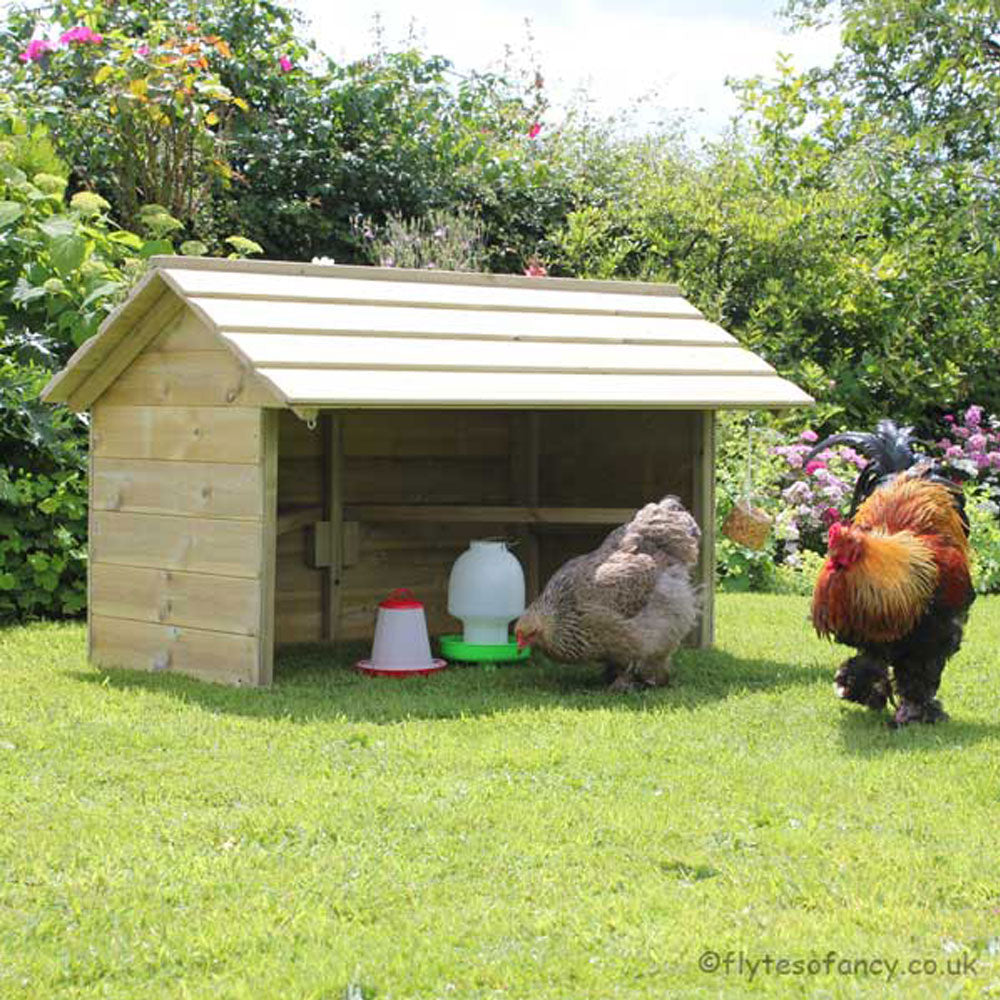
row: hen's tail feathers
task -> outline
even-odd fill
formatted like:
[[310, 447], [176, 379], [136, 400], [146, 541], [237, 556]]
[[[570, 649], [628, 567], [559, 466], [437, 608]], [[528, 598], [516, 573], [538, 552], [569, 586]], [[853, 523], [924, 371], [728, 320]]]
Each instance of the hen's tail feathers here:
[[619, 545], [622, 549], [645, 553], [689, 565], [694, 565], [698, 558], [701, 533], [695, 520], [675, 496], [667, 496], [658, 503], [649, 503], [639, 510], [625, 527], [625, 532]]

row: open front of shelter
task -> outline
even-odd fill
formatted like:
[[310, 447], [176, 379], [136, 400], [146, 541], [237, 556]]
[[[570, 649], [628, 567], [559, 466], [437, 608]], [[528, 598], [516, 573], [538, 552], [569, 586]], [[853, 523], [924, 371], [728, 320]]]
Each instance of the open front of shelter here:
[[270, 684], [276, 643], [370, 638], [379, 599], [402, 585], [421, 596], [432, 634], [455, 628], [445, 609], [449, 568], [473, 538], [506, 537], [525, 568], [529, 601], [563, 560], [592, 548], [639, 506], [672, 492], [691, 510], [703, 531], [699, 574], [705, 605], [696, 640], [708, 646], [713, 632], [715, 410], [730, 408], [777, 408], [811, 403], [811, 399], [665, 285], [170, 257], [155, 259], [152, 271], [48, 386], [43, 398], [91, 413], [88, 653], [101, 666], [175, 671], [221, 682]]

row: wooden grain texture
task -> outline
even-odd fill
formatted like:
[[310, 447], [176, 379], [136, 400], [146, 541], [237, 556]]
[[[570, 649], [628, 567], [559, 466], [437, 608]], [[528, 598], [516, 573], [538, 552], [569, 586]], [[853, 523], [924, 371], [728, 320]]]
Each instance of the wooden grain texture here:
[[389, 503], [416, 503], [439, 504], [474, 502], [490, 504], [505, 504], [509, 496], [509, 469], [506, 455], [481, 458], [463, 458], [437, 457], [415, 458], [352, 457], [345, 460], [346, 502], [350, 504]]
[[258, 653], [259, 646], [256, 638], [178, 626], [128, 620], [95, 614], [92, 621], [93, 641], [93, 661], [101, 667], [174, 672], [210, 681], [240, 685], [255, 685], [259, 674]]
[[305, 307], [323, 308], [332, 303], [366, 303], [379, 306], [389, 304], [489, 310], [503, 310], [702, 318], [700, 311], [676, 294], [641, 294], [638, 284], [623, 283], [608, 291], [574, 281], [558, 286], [541, 283], [503, 287], [494, 282], [473, 281], [458, 283], [405, 281], [387, 273], [384, 281], [333, 276], [329, 279], [275, 275], [243, 275], [223, 272], [169, 271], [169, 276], [188, 296], [192, 304], [217, 325], [232, 329], [253, 329], [255, 316], [254, 309], [260, 307], [267, 324], [289, 330], [299, 329]]
[[116, 343], [102, 355], [99, 364], [76, 388], [68, 398], [67, 405], [74, 410], [86, 409], [108, 389], [122, 373], [172, 320], [184, 307], [183, 302], [171, 292], [165, 291], [132, 329], [123, 326], [114, 332]]
[[771, 407], [810, 404], [812, 399], [791, 383], [774, 375], [704, 375], [594, 374], [490, 371], [465, 371], [329, 370], [302, 368], [275, 368], [261, 366], [258, 370], [290, 404], [308, 406], [466, 408], [529, 408], [586, 406], [590, 408], [631, 409], [661, 408], [665, 409]]
[[323, 589], [324, 571], [311, 568], [307, 563], [307, 532], [304, 527], [281, 536], [277, 540], [275, 603], [275, 637], [277, 643], [320, 641], [323, 636]]
[[[262, 335], [266, 337], [349, 337], [363, 335], [379, 342], [384, 338], [449, 339], [471, 342], [530, 342], [554, 345], [576, 344], [613, 345], [625, 344], [689, 346], [737, 346], [739, 341], [720, 327], [701, 318], [660, 316], [632, 316], [613, 313], [599, 314], [470, 309], [325, 303], [322, 312], [310, 310], [307, 324], [291, 334], [284, 332], [288, 327], [277, 326]], [[224, 333], [237, 338], [257, 336], [251, 331], [233, 327]]]
[[260, 414], [263, 451], [259, 492], [262, 515], [259, 527], [259, 612], [258, 637], [259, 643], [257, 684], [263, 686], [272, 684], [275, 640], [276, 565], [279, 421], [279, 412], [264, 409]]
[[218, 518], [257, 519], [261, 518], [260, 471], [256, 465], [95, 457], [91, 481], [93, 490], [91, 502], [92, 509], [142, 513], [177, 514]]
[[197, 351], [219, 351], [223, 344], [213, 329], [206, 324], [191, 308], [185, 307], [179, 315], [175, 317], [171, 323], [167, 324], [146, 350], [150, 352], [165, 353]]
[[94, 452], [98, 457], [214, 462], [257, 465], [261, 457], [259, 413], [255, 408], [131, 406], [127, 407], [102, 405], [93, 412]]
[[507, 456], [510, 437], [510, 422], [508, 414], [481, 410], [453, 411], [417, 410], [403, 412], [396, 410], [348, 412], [343, 415], [344, 454], [348, 458], [419, 458], [426, 457], [483, 459], [494, 456]]
[[267, 406], [282, 405], [282, 400], [248, 367], [243, 366], [226, 350], [163, 351], [149, 351], [136, 358], [129, 367], [120, 374], [104, 395], [105, 401], [113, 405], [126, 406]]
[[324, 519], [329, 525], [328, 536], [331, 548], [327, 554], [325, 574], [323, 620], [324, 639], [335, 640], [338, 636], [338, 625], [341, 601], [341, 592], [343, 564], [342, 557], [343, 540], [342, 535], [346, 486], [342, 420], [338, 414], [324, 414]]
[[214, 520], [190, 517], [138, 514], [97, 510], [93, 518], [91, 546], [92, 556], [97, 562], [252, 578], [259, 577], [262, 557], [260, 524], [252, 521]]
[[694, 414], [690, 412], [652, 411], [590, 412], [560, 411], [541, 414], [539, 471], [540, 481], [540, 503], [544, 506], [563, 506], [635, 508], [670, 493], [677, 495], [688, 506], [691, 501], [690, 446]]
[[92, 580], [91, 601], [93, 613], [110, 617], [192, 627], [211, 631], [253, 636], [258, 634], [260, 614], [260, 591], [256, 579], [227, 577], [160, 569], [113, 565], [96, 562], [91, 565]]
[[703, 413], [695, 425], [693, 434], [692, 451], [694, 455], [693, 474], [693, 514], [702, 531], [700, 558], [696, 569], [697, 581], [702, 587], [702, 610], [697, 632], [697, 642], [702, 649], [713, 646], [715, 631], [715, 584], [716, 570], [715, 499], [716, 485], [715, 470], [716, 450], [714, 413]]
[[348, 505], [344, 510], [345, 518], [364, 522], [394, 522], [404, 524], [419, 522], [457, 523], [461, 522], [492, 525], [554, 524], [619, 525], [634, 513], [635, 507], [615, 508], [593, 508], [571, 507], [549, 508], [514, 505], [491, 506], [470, 504], [460, 505], [368, 505]]
[[[399, 284], [483, 286], [489, 288], [608, 291], [655, 296], [680, 296], [679, 288], [675, 284], [596, 279], [526, 277], [522, 275], [395, 268], [380, 268], [367, 265], [317, 264], [287, 261], [176, 257], [157, 255], [150, 259], [155, 271], [171, 283], [171, 287], [219, 292], [222, 282], [235, 275], [233, 289], [268, 294], [271, 290], [262, 284], [276, 279], [284, 283], [289, 279], [317, 279], [320, 283], [335, 279], [339, 282], [345, 279]], [[252, 276], [248, 287], [246, 275]]]

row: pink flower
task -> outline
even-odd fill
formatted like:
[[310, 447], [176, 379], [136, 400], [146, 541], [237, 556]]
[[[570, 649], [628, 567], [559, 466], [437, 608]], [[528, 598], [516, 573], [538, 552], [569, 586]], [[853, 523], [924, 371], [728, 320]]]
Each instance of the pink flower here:
[[817, 459], [813, 459], [805, 465], [805, 473], [810, 476], [820, 470], [826, 469], [826, 463]]
[[283, 73], [288, 73], [294, 69], [294, 65], [291, 59], [287, 56], [282, 56], [279, 60], [279, 65]]
[[143, 44], [135, 50], [137, 55], [141, 57], [144, 57], [148, 55], [150, 51], [150, 49], [148, 45]]
[[544, 266], [538, 259], [533, 257], [528, 262], [524, 272], [525, 275], [531, 277], [543, 277], [547, 276], [547, 270]]
[[46, 53], [53, 50], [54, 46], [46, 40], [40, 39], [33, 39], [28, 44], [24, 52], [20, 53], [19, 58], [22, 62], [37, 62], [41, 60]]
[[983, 406], [974, 405], [969, 407], [965, 414], [965, 423], [970, 427], [977, 427], [980, 425], [983, 413]]
[[968, 438], [972, 432], [968, 428], [964, 427], [956, 427], [954, 430], [954, 434], [958, 437], [963, 438]]
[[974, 433], [968, 440], [968, 447], [974, 451], [981, 452], [985, 450], [987, 439], [982, 433]]
[[991, 464], [996, 468], [1000, 468], [1000, 451], [991, 451], [987, 456]]
[[95, 32], [89, 27], [83, 25], [79, 25], [70, 29], [62, 34], [59, 39], [60, 44], [66, 45], [72, 43], [89, 43], [100, 44], [103, 40], [103, 36]]
[[951, 424], [955, 423], [955, 419], [954, 415], [950, 414], [946, 414], [943, 418], [944, 422]]
[[531, 127], [528, 133], [528, 137], [532, 139], [536, 138], [540, 133], [542, 129], [542, 125], [536, 121]]
[[809, 429], [802, 431], [800, 438], [802, 440], [811, 443], [815, 443], [818, 439], [817, 433]]
[[961, 458], [963, 454], [963, 451], [961, 447], [957, 445], [950, 445], [945, 452], [945, 456], [949, 458]]
[[989, 468], [991, 464], [991, 461], [988, 455], [981, 453], [974, 455], [974, 458], [977, 468], [981, 470]]

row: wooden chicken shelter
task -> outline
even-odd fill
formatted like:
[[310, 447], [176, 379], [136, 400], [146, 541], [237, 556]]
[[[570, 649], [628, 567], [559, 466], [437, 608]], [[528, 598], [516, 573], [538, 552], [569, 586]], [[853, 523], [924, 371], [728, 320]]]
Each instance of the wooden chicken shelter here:
[[562, 560], [590, 548], [643, 503], [673, 492], [693, 511], [704, 532], [699, 576], [706, 585], [706, 605], [697, 640], [707, 646], [713, 636], [714, 410], [735, 407], [773, 408], [810, 403], [811, 399], [665, 285], [167, 257], [154, 260], [154, 269], [46, 388], [43, 398], [91, 413], [89, 652], [99, 665], [172, 670], [215, 680], [256, 685], [270, 683], [275, 643], [370, 637], [377, 602], [396, 586], [409, 586], [424, 600], [432, 633], [456, 627], [446, 613], [447, 576], [472, 537], [508, 537], [525, 567], [532, 596]]

